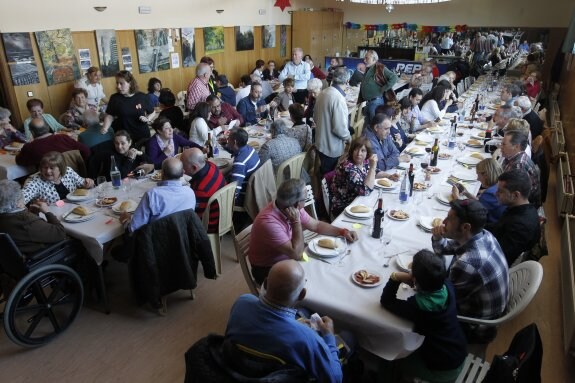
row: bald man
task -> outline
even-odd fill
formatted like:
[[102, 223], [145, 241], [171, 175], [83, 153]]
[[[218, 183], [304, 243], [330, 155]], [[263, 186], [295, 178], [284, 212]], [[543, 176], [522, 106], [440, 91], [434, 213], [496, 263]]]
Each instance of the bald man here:
[[168, 158], [162, 162], [162, 179], [157, 186], [147, 191], [143, 196], [133, 215], [129, 213], [123, 212], [120, 217], [120, 222], [128, 226], [129, 231], [133, 232], [139, 228], [147, 224], [174, 213], [185, 210], [191, 209], [195, 209], [196, 203], [195, 195], [192, 189], [186, 186], [182, 185], [181, 178], [184, 173], [182, 162], [176, 158]]
[[342, 371], [334, 333], [333, 320], [324, 316], [318, 324], [318, 333], [296, 319], [294, 306], [306, 296], [304, 269], [295, 260], [285, 260], [277, 263], [272, 267], [264, 285], [266, 289], [260, 298], [250, 294], [241, 295], [232, 307], [225, 335], [227, 339], [260, 352], [278, 357], [290, 364], [300, 367], [319, 382], [342, 382]]
[[[217, 191], [227, 184], [224, 177], [218, 168], [213, 162], [205, 160], [204, 152], [197, 148], [192, 148], [184, 151], [181, 157], [185, 174], [192, 177], [190, 181], [190, 188], [194, 191], [197, 203], [196, 208], [196, 212], [201, 220], [210, 197]], [[219, 220], [219, 206], [215, 201], [210, 208], [210, 215], [209, 220], [208, 233], [217, 233]]]

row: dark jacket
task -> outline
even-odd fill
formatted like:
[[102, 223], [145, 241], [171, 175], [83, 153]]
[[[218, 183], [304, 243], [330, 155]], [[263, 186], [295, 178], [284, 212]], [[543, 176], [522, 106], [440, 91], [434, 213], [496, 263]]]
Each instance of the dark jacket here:
[[529, 123], [532, 137], [532, 141], [534, 139], [543, 132], [544, 126], [543, 127], [543, 122], [539, 117], [537, 113], [532, 110], [522, 118], [525, 120]]
[[145, 226], [133, 232], [133, 251], [129, 264], [134, 290], [139, 304], [146, 302], [156, 305], [163, 296], [180, 289], [190, 290], [196, 287], [198, 261], [202, 263], [205, 278], [216, 279], [215, 265], [210, 243], [203, 225], [194, 210], [190, 209], [169, 215]]

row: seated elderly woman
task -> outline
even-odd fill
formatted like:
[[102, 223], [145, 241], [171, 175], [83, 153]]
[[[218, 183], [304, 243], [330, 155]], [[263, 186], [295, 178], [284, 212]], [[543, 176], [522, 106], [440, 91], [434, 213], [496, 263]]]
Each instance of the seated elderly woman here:
[[[29, 210], [26, 208], [22, 192], [20, 186], [17, 182], [10, 180], [0, 180], [0, 232], [9, 234], [21, 252], [25, 255], [31, 255], [45, 249], [48, 245], [59, 242], [67, 238], [64, 228], [57, 217], [50, 211], [46, 202], [40, 201], [31, 204]], [[43, 219], [36, 214], [41, 211], [45, 216], [46, 220]]]
[[0, 148], [3, 148], [15, 142], [24, 143], [26, 142], [26, 136], [20, 132], [11, 125], [10, 120], [11, 113], [8, 109], [0, 107]]
[[42, 157], [39, 166], [39, 172], [33, 175], [26, 180], [22, 191], [24, 198], [24, 202], [28, 204], [33, 201], [40, 200], [52, 204], [59, 200], [65, 199], [68, 194], [73, 192], [78, 188], [88, 189], [94, 187], [94, 181], [89, 178], [84, 178], [80, 176], [71, 168], [66, 166], [62, 153], [52, 151]]
[[78, 142], [79, 142], [91, 148], [101, 143], [113, 140], [114, 136], [114, 131], [111, 127], [106, 133], [101, 133], [101, 127], [99, 115], [97, 112], [91, 109], [87, 109], [82, 116], [86, 130], [78, 135]]
[[274, 173], [276, 173], [279, 166], [286, 160], [300, 153], [301, 153], [301, 148], [297, 139], [289, 137], [285, 134], [288, 129], [285, 119], [277, 119], [272, 123], [270, 128], [272, 139], [263, 144], [258, 154], [263, 165], [270, 158], [274, 169]]
[[78, 129], [84, 125], [84, 121], [82, 117], [85, 111], [90, 110], [87, 104], [87, 91], [82, 88], [75, 88], [72, 92], [72, 98], [69, 110], [60, 116], [60, 123], [66, 127], [72, 129]]
[[174, 134], [174, 130], [169, 120], [164, 117], [159, 117], [154, 122], [152, 126], [156, 133], [155, 135], [148, 140], [147, 147], [147, 153], [151, 161], [154, 165], [156, 169], [160, 169], [163, 161], [167, 158], [175, 156], [179, 151], [185, 147], [196, 147], [203, 150], [203, 147], [189, 140], [178, 134]]
[[331, 213], [334, 217], [339, 215], [357, 196], [362, 196], [369, 195], [374, 187], [377, 164], [377, 155], [372, 153], [372, 148], [369, 139], [365, 137], [359, 137], [352, 141], [349, 150], [347, 158], [337, 166], [330, 190], [331, 198], [330, 205]]
[[300, 145], [302, 151], [307, 151], [311, 147], [312, 143], [312, 131], [309, 125], [305, 123], [304, 118], [305, 110], [303, 104], [296, 103], [289, 106], [290, 119], [293, 123], [293, 127], [286, 130], [286, 135], [293, 138], [297, 139]]
[[54, 133], [66, 128], [58, 122], [52, 115], [44, 113], [43, 109], [44, 105], [42, 101], [38, 99], [34, 98], [27, 101], [26, 106], [31, 116], [25, 120], [23, 124], [24, 128], [24, 132], [28, 141], [32, 140], [32, 135], [30, 131], [29, 125], [33, 118], [39, 118], [43, 119], [46, 124], [50, 129]]
[[483, 191], [477, 197], [472, 194], [460, 183], [452, 187], [452, 197], [457, 200], [461, 194], [470, 199], [478, 199], [488, 212], [487, 218], [487, 222], [497, 222], [507, 207], [500, 204], [496, 196], [498, 177], [504, 172], [501, 166], [494, 158], [488, 158], [479, 162], [476, 167], [477, 179], [480, 183]]
[[123, 129], [115, 133], [113, 142], [105, 142], [92, 148], [93, 154], [90, 159], [88, 173], [94, 177], [99, 176], [105, 176], [110, 182], [110, 177], [111, 157], [114, 157], [116, 165], [121, 174], [122, 179], [126, 177], [131, 173], [140, 169], [144, 170], [146, 174], [154, 170], [154, 166], [149, 159], [147, 155], [132, 147], [132, 139], [129, 133]]

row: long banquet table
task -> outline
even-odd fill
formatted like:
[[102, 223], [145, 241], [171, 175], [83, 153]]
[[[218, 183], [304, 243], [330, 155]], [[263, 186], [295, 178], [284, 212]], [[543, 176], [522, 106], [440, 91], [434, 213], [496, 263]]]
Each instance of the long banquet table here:
[[[451, 159], [439, 159], [437, 166], [442, 172], [431, 176], [430, 189], [423, 191], [414, 191], [411, 199], [405, 205], [399, 202], [399, 181], [393, 190], [375, 189], [370, 195], [356, 198], [351, 205], [364, 205], [375, 208], [379, 194], [383, 198], [384, 210], [402, 209], [410, 214], [408, 221], [397, 221], [385, 216], [384, 223], [384, 241], [371, 238], [372, 219], [360, 220], [342, 214], [335, 219], [333, 225], [358, 231], [359, 241], [348, 245], [349, 255], [342, 257], [341, 266], [338, 258], [325, 259], [329, 264], [312, 257], [303, 264], [307, 280], [307, 293], [303, 305], [321, 314], [330, 316], [338, 326], [352, 331], [357, 337], [360, 345], [366, 350], [387, 360], [393, 360], [407, 356], [421, 345], [424, 338], [413, 331], [413, 324], [396, 316], [379, 306], [382, 289], [392, 272], [400, 270], [397, 263], [398, 256], [403, 262], [421, 249], [431, 249], [431, 234], [418, 226], [420, 216], [430, 220], [435, 217], [442, 218], [447, 216], [449, 206], [439, 202], [437, 196], [448, 196], [452, 187], [446, 182], [449, 175], [453, 175], [468, 179], [463, 183], [474, 195], [479, 191], [480, 183], [476, 181], [475, 169], [471, 166], [460, 164], [457, 159], [467, 157], [474, 152], [479, 152], [483, 158], [491, 157], [483, 149], [464, 146], [448, 149], [446, 145], [448, 125], [442, 133], [419, 133], [418, 138], [429, 141], [436, 136], [440, 138], [440, 153], [451, 154]], [[374, 271], [381, 276], [382, 285], [371, 288], [361, 287], [352, 282], [352, 273], [362, 269]], [[464, 134], [456, 139], [458, 143], [465, 143], [473, 136], [477, 136], [482, 130], [486, 123], [459, 128]], [[419, 167], [423, 157], [413, 157], [411, 162], [415, 165], [416, 173], [415, 182], [425, 182], [423, 172]], [[397, 294], [400, 299], [413, 295], [413, 290], [404, 284]], [[479, 89], [479, 84], [465, 95], [470, 101]], [[392, 258], [389, 267], [382, 267], [389, 257], [401, 252], [406, 252]], [[414, 141], [405, 150], [417, 147], [423, 152], [423, 146], [417, 146]], [[490, 97], [495, 98], [497, 92], [493, 92]], [[405, 168], [408, 164], [402, 162], [401, 166]]]

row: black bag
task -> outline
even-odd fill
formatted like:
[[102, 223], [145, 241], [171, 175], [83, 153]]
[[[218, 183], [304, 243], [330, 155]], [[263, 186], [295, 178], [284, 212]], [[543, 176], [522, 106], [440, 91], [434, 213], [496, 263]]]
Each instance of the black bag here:
[[506, 353], [502, 356], [495, 356], [490, 368], [482, 383], [541, 383], [541, 368], [543, 351], [542, 344], [538, 329], [536, 324], [533, 323], [516, 333]]

